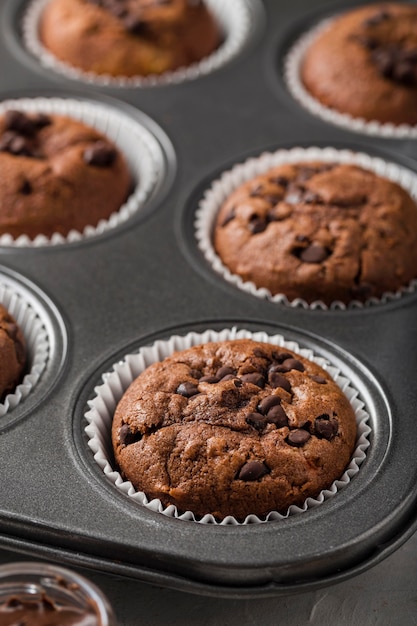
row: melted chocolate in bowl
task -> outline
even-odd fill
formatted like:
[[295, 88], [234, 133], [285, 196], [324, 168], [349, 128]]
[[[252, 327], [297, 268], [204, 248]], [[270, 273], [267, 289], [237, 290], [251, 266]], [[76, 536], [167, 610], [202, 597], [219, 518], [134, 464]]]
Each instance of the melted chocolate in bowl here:
[[97, 588], [84, 578], [68, 570], [40, 563], [19, 563], [4, 566], [0, 568], [0, 626], [116, 626], [113, 613], [106, 599]]

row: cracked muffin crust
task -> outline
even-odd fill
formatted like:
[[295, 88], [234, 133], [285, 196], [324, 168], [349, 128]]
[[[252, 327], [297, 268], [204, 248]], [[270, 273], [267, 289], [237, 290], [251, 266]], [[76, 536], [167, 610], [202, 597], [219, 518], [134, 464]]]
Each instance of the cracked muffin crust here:
[[66, 235], [72, 230], [82, 231], [87, 225], [96, 226], [100, 219], [106, 219], [121, 207], [130, 193], [132, 181], [127, 165], [123, 156], [110, 140], [96, 130], [70, 118], [56, 115], [30, 114], [15, 110], [8, 110], [0, 119], [0, 158], [1, 178], [0, 201], [0, 235], [8, 233], [15, 238], [23, 234], [32, 239], [41, 234], [50, 237], [55, 233]]
[[415, 4], [397, 3], [378, 3], [355, 9], [337, 18], [314, 41], [306, 52], [301, 70], [301, 79], [309, 93], [324, 105], [357, 118], [395, 124], [417, 124], [417, 8]]
[[221, 35], [217, 23], [205, 4], [200, 0], [51, 0], [44, 10], [40, 25], [40, 38], [46, 48], [58, 59], [84, 71], [115, 76], [158, 75], [194, 64], [215, 51], [221, 42]]
[[218, 520], [230, 515], [241, 521], [249, 514], [264, 515], [273, 510], [285, 512], [292, 503], [300, 505], [310, 496], [315, 496], [341, 476], [351, 457], [356, 439], [356, 419], [350, 403], [333, 379], [317, 364], [284, 348], [248, 339], [238, 339], [204, 344], [176, 352], [162, 361], [152, 364], [133, 381], [116, 408], [112, 428], [112, 439], [116, 461], [123, 476], [150, 499], [159, 498], [165, 506], [173, 504], [181, 511], [189, 510], [198, 515], [213, 514]]
[[0, 401], [4, 400], [5, 396], [14, 390], [21, 380], [23, 375], [26, 363], [26, 343], [22, 332], [16, 321], [13, 317], [1, 303], [0, 306]]
[[231, 194], [221, 207], [216, 220], [213, 237], [215, 250], [226, 267], [245, 281], [251, 281], [259, 288], [267, 288], [273, 295], [285, 294], [289, 300], [301, 298], [309, 303], [319, 300], [328, 305], [335, 301], [347, 303], [353, 300], [363, 301], [405, 287], [417, 274], [417, 205], [407, 192], [397, 184], [356, 165], [319, 162], [308, 162], [277, 166], [242, 185]]

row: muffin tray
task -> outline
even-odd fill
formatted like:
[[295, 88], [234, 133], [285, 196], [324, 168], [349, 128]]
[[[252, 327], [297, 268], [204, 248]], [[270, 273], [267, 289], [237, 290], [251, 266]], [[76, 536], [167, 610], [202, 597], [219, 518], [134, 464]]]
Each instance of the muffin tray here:
[[[195, 212], [207, 188], [224, 171], [254, 155], [283, 148], [319, 146], [351, 150], [392, 162], [414, 173], [417, 169], [417, 144], [406, 135], [397, 138], [354, 132], [314, 116], [293, 100], [283, 79], [283, 61], [294, 39], [319, 20], [355, 4], [350, 2], [250, 0], [252, 31], [240, 53], [221, 67], [194, 79], [172, 84], [137, 87], [102, 86], [72, 79], [44, 67], [22, 45], [20, 27], [27, 0], [6, 0], [0, 7], [1, 102], [10, 98], [56, 97], [105, 106], [123, 113], [151, 133], [159, 146], [159, 179], [141, 209], [122, 223], [88, 239], [54, 245], [1, 245], [0, 284], [10, 285], [29, 302], [41, 320], [49, 340], [48, 358], [38, 382], [23, 401], [0, 417], [0, 545], [71, 564], [119, 574], [179, 590], [234, 598], [270, 596], [324, 586], [350, 577], [378, 563], [410, 537], [416, 528], [417, 464], [414, 442], [417, 389], [411, 378], [417, 367], [417, 295], [411, 291], [381, 304], [333, 310], [308, 309], [258, 298], [225, 281], [206, 261], [195, 240]], [[126, 355], [159, 339], [224, 327], [279, 334], [331, 362], [358, 390], [369, 416], [370, 444], [359, 472], [344, 489], [314, 509], [280, 520], [244, 525], [205, 524], [177, 519], [138, 505], [107, 480], [88, 446], [86, 412], [103, 375]]]

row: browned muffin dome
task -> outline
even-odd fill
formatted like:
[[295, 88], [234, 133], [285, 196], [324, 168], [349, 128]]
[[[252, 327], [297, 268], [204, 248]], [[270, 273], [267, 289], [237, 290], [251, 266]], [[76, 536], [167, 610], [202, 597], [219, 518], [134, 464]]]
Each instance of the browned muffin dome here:
[[259, 288], [267, 288], [273, 295], [285, 294], [289, 300], [301, 298], [308, 302], [321, 301], [327, 304], [337, 301], [348, 303], [353, 300], [364, 301], [372, 297], [379, 297], [386, 292], [395, 292], [417, 277], [417, 205], [405, 190], [395, 183], [355, 165], [317, 162], [280, 165], [245, 183], [233, 192], [220, 209], [214, 231], [214, 245], [217, 253], [226, 267], [245, 281], [251, 281]]
[[417, 4], [381, 3], [354, 9], [334, 20], [324, 32], [319, 35], [306, 52], [301, 73], [302, 80], [310, 94], [324, 105], [357, 118], [395, 124], [417, 124]]
[[1, 303], [0, 305], [0, 401], [2, 401], [8, 393], [12, 392], [21, 381], [24, 371], [26, 363], [26, 343], [22, 331], [13, 317]]
[[87, 225], [96, 226], [100, 219], [105, 219], [120, 208], [129, 195], [132, 181], [125, 159], [110, 140], [95, 130], [73, 119], [56, 115], [28, 114], [10, 109], [0, 120], [0, 235], [8, 233], [15, 238], [23, 234], [33, 238], [40, 234], [50, 237], [55, 232], [66, 236], [73, 228], [81, 233]]
[[189, 510], [200, 516], [210, 513], [220, 519], [228, 515], [243, 519], [249, 514], [264, 515], [273, 510], [284, 512], [292, 504], [301, 505], [307, 497], [316, 495], [342, 475], [352, 455], [356, 437], [356, 422], [352, 407], [338, 386], [320, 366], [286, 349], [265, 343], [243, 339], [209, 343], [178, 352], [146, 369], [130, 386], [118, 405], [114, 417], [112, 433], [115, 457], [123, 476], [150, 498], [159, 498], [164, 505], [175, 504], [180, 511]]
[[199, 0], [51, 0], [46, 6], [40, 22], [40, 38], [46, 48], [60, 60], [84, 71], [114, 76], [157, 75], [191, 65], [212, 53], [220, 45], [221, 37], [218, 25], [204, 3]]

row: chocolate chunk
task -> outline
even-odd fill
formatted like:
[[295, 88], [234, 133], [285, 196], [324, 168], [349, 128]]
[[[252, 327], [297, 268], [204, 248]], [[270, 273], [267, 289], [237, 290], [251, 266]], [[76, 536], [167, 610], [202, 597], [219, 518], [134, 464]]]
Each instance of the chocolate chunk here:
[[274, 395], [270, 395], [262, 399], [258, 405], [258, 409], [262, 414], [266, 415], [270, 409], [274, 406], [282, 404], [281, 403], [281, 398], [278, 396]]
[[235, 375], [233, 374], [227, 374], [221, 378], [220, 381], [221, 382], [223, 382], [235, 379]]
[[273, 372], [278, 372], [285, 373], [289, 371], [289, 369], [283, 364], [285, 363], [280, 363], [272, 365], [269, 371], [272, 373]]
[[266, 217], [254, 214], [250, 218], [248, 225], [249, 230], [254, 234], [257, 234], [264, 231], [266, 229], [267, 225], [267, 221]]
[[300, 360], [293, 358], [288, 358], [283, 361], [282, 365], [287, 368], [287, 372], [294, 369], [299, 371], [302, 372], [306, 369]]
[[22, 135], [30, 137], [34, 135], [36, 131], [36, 125], [27, 115], [20, 111], [14, 110], [7, 110], [4, 116], [5, 126], [6, 130], [14, 131]]
[[320, 263], [329, 257], [329, 253], [327, 249], [319, 244], [312, 244], [306, 248], [301, 251], [299, 256], [301, 261], [308, 263]]
[[300, 447], [304, 445], [311, 437], [310, 433], [306, 430], [302, 429], [295, 429], [290, 432], [286, 440], [289, 444], [296, 447]]
[[19, 190], [23, 195], [30, 195], [32, 192], [33, 191], [31, 183], [27, 180], [25, 180]]
[[268, 376], [269, 384], [274, 388], [282, 388], [287, 392], [291, 393], [291, 384], [283, 375], [278, 372], [270, 371]]
[[210, 384], [214, 384], [219, 382], [219, 380], [217, 377], [213, 376], [204, 376], [199, 379], [199, 380], [200, 383], [204, 382]]
[[277, 428], [288, 426], [288, 419], [286, 414], [284, 410], [281, 405], [275, 405], [268, 411], [266, 416], [267, 422], [275, 424]]
[[142, 436], [140, 432], [132, 432], [129, 425], [125, 423], [121, 427], [119, 431], [119, 436], [120, 442], [123, 446], [127, 446], [132, 444], [140, 440]]
[[328, 416], [321, 416], [316, 418], [314, 424], [314, 433], [317, 437], [327, 439], [325, 440], [330, 440], [334, 438], [338, 432], [338, 420], [334, 418], [330, 420]]
[[85, 162], [91, 165], [99, 167], [107, 167], [112, 165], [116, 157], [116, 150], [111, 146], [103, 141], [99, 140], [89, 147], [84, 151], [84, 158]]
[[245, 383], [250, 383], [259, 387], [262, 388], [265, 386], [265, 379], [262, 373], [256, 372], [251, 372], [253, 373], [244, 374], [240, 376], [240, 379]]
[[261, 461], [249, 461], [243, 465], [239, 473], [238, 478], [245, 481], [253, 481], [257, 480], [265, 475], [269, 471], [265, 464]]
[[257, 430], [260, 431], [264, 429], [266, 425], [267, 421], [266, 417], [262, 415], [259, 413], [250, 413], [246, 418], [246, 422], [251, 426]]
[[186, 381], [188, 382], [181, 383], [178, 387], [177, 386], [176, 393], [183, 396], [187, 398], [189, 398], [195, 395], [199, 394], [199, 392], [198, 388], [194, 383], [190, 382]]
[[223, 219], [222, 223], [221, 221], [221, 226], [224, 227], [236, 217], [235, 208], [233, 207], [225, 216]]
[[323, 377], [319, 375], [310, 375], [310, 378], [315, 382], [319, 384], [327, 384], [328, 381]]

